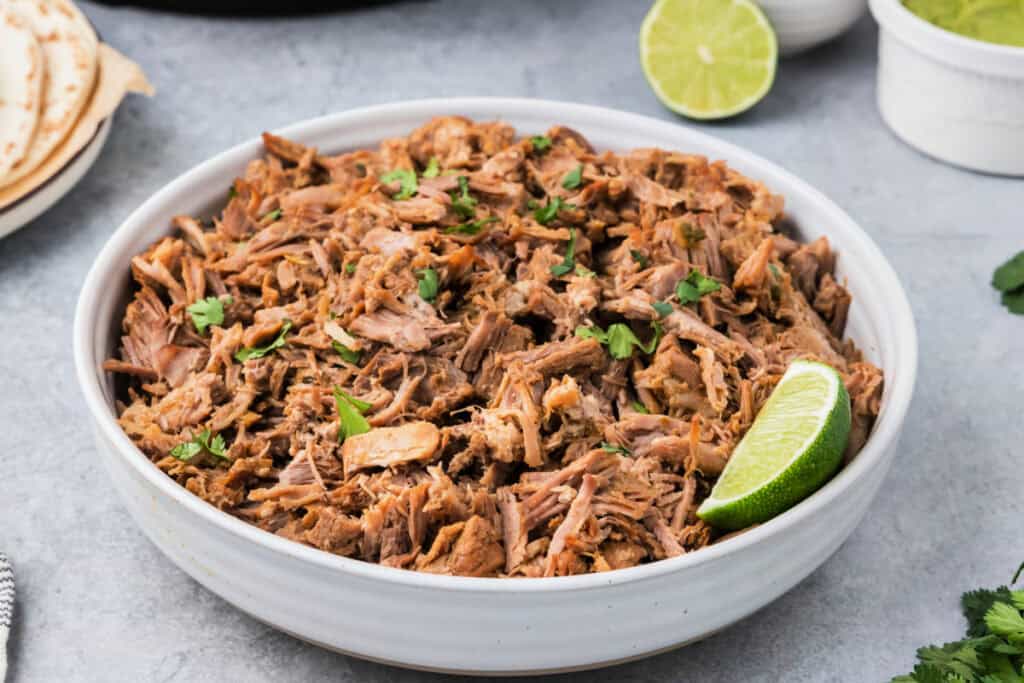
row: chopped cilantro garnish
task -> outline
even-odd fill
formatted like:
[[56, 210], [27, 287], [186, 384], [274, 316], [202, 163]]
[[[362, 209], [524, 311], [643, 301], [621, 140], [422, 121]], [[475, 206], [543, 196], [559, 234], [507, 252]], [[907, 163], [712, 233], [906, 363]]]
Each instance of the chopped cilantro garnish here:
[[380, 176], [380, 180], [385, 183], [400, 182], [400, 191], [391, 198], [395, 200], [403, 200], [408, 199], [415, 195], [418, 189], [418, 185], [415, 171], [408, 169], [397, 169]]
[[193, 436], [192, 440], [175, 446], [170, 452], [172, 456], [187, 463], [197, 455], [205, 451], [221, 459], [228, 459], [225, 442], [222, 436], [218, 434], [211, 439], [211, 433], [209, 429], [205, 429]]
[[332, 348], [347, 362], [353, 364], [358, 364], [361, 357], [361, 352], [357, 350], [353, 350], [336, 341], [332, 341]]
[[234, 185], [233, 185], [229, 187], [228, 194], [228, 200], [234, 199], [234, 198], [238, 196], [238, 193]]
[[551, 148], [552, 142], [549, 137], [542, 135], [538, 135], [530, 137], [530, 141], [535, 151], [541, 153], [546, 151]]
[[721, 288], [721, 284], [715, 280], [705, 276], [696, 269], [691, 269], [689, 275], [684, 279], [678, 282], [676, 288], [676, 294], [681, 304], [686, 304], [698, 301], [704, 295], [717, 291]]
[[633, 259], [640, 265], [641, 269], [645, 269], [649, 266], [649, 261], [646, 255], [639, 251], [631, 248], [630, 253]]
[[432, 178], [437, 177], [440, 173], [439, 161], [438, 161], [437, 157], [431, 157], [425, 169], [421, 175], [424, 178]]
[[417, 271], [416, 275], [419, 281], [418, 288], [419, 296], [427, 302], [432, 302], [435, 300], [439, 290], [439, 280], [437, 272], [432, 268], [428, 268]]
[[370, 425], [363, 415], [371, 406], [370, 404], [354, 398], [339, 387], [334, 386], [333, 393], [339, 418], [338, 439], [340, 443], [349, 437], [368, 432], [372, 429]]
[[597, 326], [591, 327], [578, 326], [575, 330], [574, 335], [581, 338], [594, 338], [607, 347], [611, 356], [618, 360], [631, 358], [634, 346], [649, 355], [656, 349], [663, 332], [660, 323], [655, 321], [651, 324], [655, 332], [654, 336], [646, 345], [642, 343], [628, 325], [621, 323], [613, 323], [606, 332]]
[[650, 411], [641, 402], [637, 401], [632, 401], [631, 407], [637, 412], [644, 414], [650, 414]]
[[997, 268], [993, 275], [992, 286], [1001, 292], [1001, 302], [1011, 313], [1024, 315], [1024, 250]]
[[572, 209], [576, 207], [572, 204], [566, 203], [559, 197], [552, 197], [546, 204], [542, 206], [535, 202], [534, 205], [536, 207], [533, 214], [536, 221], [542, 225], [546, 225], [556, 218], [560, 210], [565, 209]]
[[670, 314], [673, 310], [672, 305], [666, 302], [652, 302], [652, 307], [656, 312], [660, 318], [663, 318]]
[[345, 265], [345, 272], [348, 274], [353, 274], [356, 272], [356, 268], [357, 268], [355, 263], [349, 263]]
[[700, 228], [689, 222], [683, 221], [680, 225], [679, 230], [684, 246], [691, 247], [695, 246], [706, 237], [706, 233]]
[[478, 201], [469, 194], [468, 178], [463, 175], [458, 176], [459, 192], [451, 192], [452, 202], [452, 208], [457, 214], [463, 218], [471, 218], [475, 215], [475, 211]]
[[269, 344], [262, 347], [248, 348], [243, 348], [236, 352], [234, 356], [237, 361], [244, 362], [253, 358], [261, 358], [272, 351], [285, 345], [285, 336], [292, 326], [291, 321], [285, 321], [277, 337]]
[[582, 182], [582, 177], [583, 165], [581, 164], [575, 168], [564, 176], [562, 183], [562, 187], [566, 189], [575, 189], [579, 187]]
[[276, 221], [280, 218], [282, 214], [282, 210], [279, 208], [271, 211], [264, 215], [264, 220]]
[[576, 264], [574, 272], [576, 276], [581, 277], [589, 278], [596, 277], [596, 273], [588, 268], [580, 264]]
[[632, 454], [630, 450], [622, 446], [606, 442], [602, 442], [600, 446], [603, 451], [611, 453], [616, 453], [627, 456], [631, 456]]
[[195, 302], [185, 309], [190, 314], [197, 331], [200, 335], [204, 334], [209, 326], [222, 324], [224, 320], [224, 304], [230, 305], [233, 301], [233, 297], [227, 296], [222, 300], [216, 297], [209, 297]]
[[562, 276], [572, 271], [575, 266], [575, 255], [576, 233], [574, 228], [569, 229], [570, 236], [568, 242], [564, 259], [562, 263], [551, 267], [550, 270], [556, 276]]
[[479, 234], [484, 227], [499, 220], [496, 216], [489, 217], [464, 223], [446, 228], [444, 232], [447, 234], [455, 234], [474, 235]]

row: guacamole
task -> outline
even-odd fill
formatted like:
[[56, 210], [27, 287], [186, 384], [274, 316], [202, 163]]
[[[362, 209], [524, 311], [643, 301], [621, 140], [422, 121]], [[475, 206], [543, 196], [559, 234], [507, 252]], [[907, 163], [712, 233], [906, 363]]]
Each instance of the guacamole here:
[[1024, 47], [1024, 0], [903, 0], [903, 4], [914, 14], [939, 27], [970, 38], [992, 43]]

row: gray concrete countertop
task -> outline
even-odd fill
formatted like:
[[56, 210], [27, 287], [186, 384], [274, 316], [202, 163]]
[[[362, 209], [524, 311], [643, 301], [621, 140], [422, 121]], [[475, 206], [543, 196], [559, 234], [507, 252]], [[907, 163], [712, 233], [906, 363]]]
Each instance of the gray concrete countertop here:
[[[428, 681], [444, 677], [395, 669], [322, 651], [256, 622], [208, 592], [165, 559], [128, 518], [98, 459], [72, 366], [70, 346], [73, 309], [80, 283], [105, 240], [134, 207], [171, 179], [208, 157], [266, 129], [355, 106], [431, 96], [480, 95], [534, 96], [605, 105], [685, 123], [661, 107], [645, 83], [637, 60], [636, 37], [647, 3], [610, 1], [512, 2], [439, 1], [389, 4], [311, 17], [276, 19], [201, 18], [83, 4], [105, 39], [142, 63], [159, 91], [155, 100], [131, 97], [119, 111], [108, 143], [91, 173], [57, 206], [20, 232], [0, 242], [0, 463], [0, 547], [14, 562], [19, 594], [11, 652], [14, 681]], [[898, 458], [869, 515], [835, 556], [783, 598], [727, 631], [685, 649], [600, 672], [567, 676], [577, 681], [881, 681], [910, 669], [916, 646], [962, 635], [957, 599], [963, 590], [1004, 583], [1024, 556], [1021, 390], [1024, 385], [1024, 319], [1005, 313], [988, 284], [993, 267], [1024, 246], [1021, 181], [974, 174], [939, 164], [904, 146], [886, 130], [875, 108], [876, 25], [866, 17], [851, 33], [832, 44], [781, 64], [774, 90], [754, 111], [732, 121], [699, 127], [778, 162], [830, 195], [872, 234], [902, 277], [916, 314], [921, 344], [920, 378]]]

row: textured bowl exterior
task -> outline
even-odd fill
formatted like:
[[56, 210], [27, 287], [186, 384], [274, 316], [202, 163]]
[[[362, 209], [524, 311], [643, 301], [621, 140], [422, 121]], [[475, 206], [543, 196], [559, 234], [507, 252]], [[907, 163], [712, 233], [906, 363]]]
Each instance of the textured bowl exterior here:
[[352, 111], [302, 123], [279, 132], [329, 152], [372, 144], [384, 137], [404, 134], [433, 115], [456, 113], [476, 118], [506, 120], [528, 135], [560, 122], [578, 129], [600, 149], [659, 145], [722, 158], [786, 196], [789, 213], [809, 239], [826, 232], [839, 251], [839, 275], [848, 279], [856, 300], [850, 314], [850, 334], [887, 373], [882, 414], [864, 451], [827, 485], [785, 514], [744, 534], [695, 553], [639, 567], [602, 574], [548, 579], [482, 579], [425, 575], [334, 556], [265, 533], [209, 506], [163, 475], [129, 441], [114, 421], [112, 385], [99, 367], [114, 347], [127, 290], [129, 258], [168, 231], [170, 217], [178, 213], [204, 213], [223, 200], [223, 188], [262, 150], [259, 141], [250, 141], [197, 167], [164, 188], [129, 217], [100, 254], [82, 290], [75, 321], [75, 367], [94, 421], [97, 446], [129, 511], [151, 540], [175, 563], [209, 589], [256, 618], [319, 645], [366, 658], [422, 669], [497, 674], [521, 674], [594, 667], [640, 657], [703, 638], [767, 605], [805, 577], [834, 552], [862, 518], [890, 466], [914, 384], [918, 348], [912, 315], [899, 281], [874, 244], [844, 212], [803, 182], [748, 152], [682, 126], [601, 108], [536, 100], [467, 98], [419, 101]]
[[780, 54], [785, 57], [794, 55], [838, 37], [852, 26], [863, 14], [867, 5], [866, 0], [757, 0], [775, 30], [779, 45]]
[[910, 13], [896, 0], [871, 0], [872, 11], [880, 24], [877, 96], [880, 113], [891, 129], [908, 144], [940, 160], [978, 171], [1009, 175], [1024, 175], [1024, 48], [994, 45], [963, 37], [933, 26]]

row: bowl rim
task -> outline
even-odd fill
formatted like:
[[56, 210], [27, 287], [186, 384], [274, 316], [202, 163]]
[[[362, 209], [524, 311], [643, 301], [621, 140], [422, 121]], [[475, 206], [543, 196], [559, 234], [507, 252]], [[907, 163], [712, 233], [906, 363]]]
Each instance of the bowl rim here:
[[531, 98], [465, 97], [412, 100], [352, 109], [302, 121], [274, 132], [288, 138], [307, 139], [349, 126], [395, 117], [424, 121], [433, 116], [467, 111], [495, 118], [542, 115], [554, 124], [579, 125], [581, 121], [593, 121], [595, 125], [636, 128], [666, 140], [681, 136], [714, 148], [717, 155], [773, 174], [829, 212], [832, 225], [843, 224], [843, 241], [869, 257], [873, 275], [889, 294], [884, 303], [887, 321], [891, 326], [894, 367], [887, 370], [885, 405], [862, 452], [823, 487], [775, 519], [699, 551], [629, 568], [593, 574], [523, 580], [436, 575], [395, 568], [328, 553], [266, 532], [210, 505], [165, 475], [141, 452], [121, 429], [102, 394], [102, 372], [93, 362], [97, 311], [108, 281], [123, 277], [129, 265], [123, 256], [139, 234], [154, 230], [146, 214], [159, 210], [175, 195], [192, 186], [195, 178], [249, 161], [263, 146], [258, 138], [250, 139], [189, 169], [147, 199], [119, 226], [98, 255], [83, 284], [76, 309], [73, 333], [73, 347], [76, 375], [95, 426], [119, 458], [124, 458], [137, 475], [192, 515], [224, 532], [299, 562], [362, 579], [435, 590], [489, 593], [504, 593], [580, 591], [641, 581], [705, 564], [743, 551], [799, 524], [839, 498], [876, 467], [884, 466], [886, 452], [895, 444], [911, 400], [917, 369], [917, 336], [911, 308], [897, 274], [865, 231], [831, 200], [799, 178], [754, 153], [693, 128], [632, 113], [597, 106]]
[[912, 12], [899, 0], [869, 0], [870, 11], [883, 30], [891, 31], [898, 38], [932, 58], [959, 69], [1020, 80], [1024, 75], [1024, 47], [1020, 47], [993, 43], [961, 35], [930, 23]]

